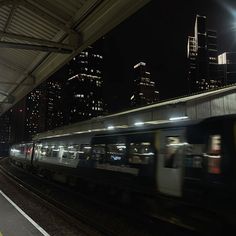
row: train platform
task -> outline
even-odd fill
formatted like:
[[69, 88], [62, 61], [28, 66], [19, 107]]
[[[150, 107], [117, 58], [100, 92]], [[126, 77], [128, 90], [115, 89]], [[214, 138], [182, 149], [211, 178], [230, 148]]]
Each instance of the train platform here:
[[41, 227], [34, 221], [19, 207], [4, 193], [0, 190], [0, 236], [7, 236], [11, 235], [12, 236], [49, 236], [49, 234]]

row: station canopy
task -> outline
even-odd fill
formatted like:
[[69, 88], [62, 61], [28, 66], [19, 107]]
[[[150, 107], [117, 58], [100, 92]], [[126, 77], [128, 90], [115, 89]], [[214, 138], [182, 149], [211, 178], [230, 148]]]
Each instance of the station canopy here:
[[0, 3], [0, 115], [4, 113], [36, 87], [59, 69], [79, 53], [111, 30], [113, 28], [146, 4], [151, 0], [1, 0]]

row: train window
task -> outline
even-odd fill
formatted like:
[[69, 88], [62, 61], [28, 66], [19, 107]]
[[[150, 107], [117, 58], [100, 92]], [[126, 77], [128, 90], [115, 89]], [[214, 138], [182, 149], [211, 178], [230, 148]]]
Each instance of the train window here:
[[57, 158], [59, 155], [59, 148], [57, 147], [52, 147], [52, 157]]
[[201, 144], [188, 144], [186, 147], [186, 155], [184, 159], [185, 167], [190, 168], [202, 168], [203, 166], [203, 145]]
[[71, 145], [69, 146], [64, 148], [62, 158], [75, 159], [76, 159], [77, 155], [77, 154], [79, 151], [79, 145]]
[[107, 147], [107, 155], [108, 161], [112, 164], [119, 164], [125, 160], [126, 146], [124, 143], [120, 143], [116, 144], [108, 144]]
[[20, 149], [20, 154], [23, 155], [25, 154], [25, 145], [20, 146], [20, 147], [19, 151]]
[[88, 144], [81, 144], [79, 154], [76, 155], [79, 155], [79, 159], [84, 159], [89, 160], [91, 155], [91, 146]]
[[20, 157], [24, 157], [24, 149], [23, 149], [17, 145], [16, 145], [12, 147], [11, 152], [11, 156]]
[[48, 149], [42, 148], [41, 149], [39, 152], [39, 158], [44, 158], [46, 155], [46, 150]]
[[29, 159], [30, 159], [32, 154], [33, 146], [32, 144], [28, 144], [27, 146], [26, 144], [26, 158]]
[[221, 172], [220, 164], [221, 160], [221, 135], [216, 134], [214, 135], [210, 135], [209, 138], [207, 154], [205, 155], [208, 159], [208, 172], [212, 174], [220, 174]]
[[34, 151], [34, 159], [36, 160], [40, 158], [42, 144], [41, 143], [37, 143], [35, 146]]
[[20, 150], [16, 150], [18, 149], [14, 146], [12, 146], [10, 150], [10, 156], [12, 157], [17, 156], [16, 153]]
[[167, 136], [166, 139], [165, 155], [164, 158], [164, 167], [169, 168], [178, 168], [179, 166], [178, 150], [179, 150], [181, 144], [179, 136]]
[[129, 163], [136, 164], [149, 164], [154, 158], [154, 148], [151, 144], [150, 142], [144, 142], [140, 143], [130, 143], [129, 154]]
[[93, 145], [92, 150], [92, 159], [97, 161], [101, 161], [105, 160], [105, 144], [95, 144], [97, 145]]
[[46, 144], [44, 147], [43, 145], [40, 151], [40, 156], [41, 158], [50, 157], [52, 156], [52, 148], [47, 146]]

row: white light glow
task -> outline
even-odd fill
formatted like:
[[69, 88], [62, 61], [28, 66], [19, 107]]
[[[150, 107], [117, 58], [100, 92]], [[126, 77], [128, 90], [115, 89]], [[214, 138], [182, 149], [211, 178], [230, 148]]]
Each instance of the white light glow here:
[[168, 119], [171, 121], [176, 121], [181, 120], [188, 119], [188, 116], [184, 116], [180, 117], [172, 117]]
[[115, 127], [111, 125], [112, 126], [108, 126], [107, 129], [109, 130], [113, 130]]
[[140, 126], [144, 125], [144, 122], [137, 122], [133, 125], [138, 126]]

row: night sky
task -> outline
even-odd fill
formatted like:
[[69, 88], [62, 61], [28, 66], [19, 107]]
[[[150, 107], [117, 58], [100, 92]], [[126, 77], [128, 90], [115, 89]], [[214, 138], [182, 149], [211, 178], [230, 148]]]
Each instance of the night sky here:
[[207, 16], [207, 28], [217, 30], [218, 34], [218, 45], [219, 53], [226, 51], [236, 51], [236, 0], [198, 0], [158, 1], [152, 1], [147, 5], [107, 34], [103, 39], [94, 44], [100, 48], [104, 57], [104, 80], [105, 82], [104, 95], [110, 111], [117, 111], [128, 107], [131, 94], [131, 84], [133, 79], [132, 70], [133, 66], [142, 60], [148, 64], [150, 71], [160, 93], [160, 98], [165, 99], [187, 94], [187, 68], [186, 64], [187, 44], [187, 35], [193, 36], [195, 18], [196, 14]]

